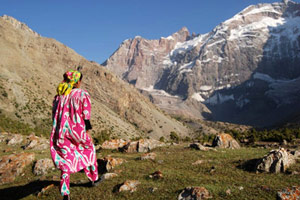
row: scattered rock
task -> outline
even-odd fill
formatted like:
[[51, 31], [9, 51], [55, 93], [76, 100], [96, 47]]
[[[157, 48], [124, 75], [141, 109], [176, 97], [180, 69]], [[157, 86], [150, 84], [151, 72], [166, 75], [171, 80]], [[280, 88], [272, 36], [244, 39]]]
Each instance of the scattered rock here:
[[165, 161], [161, 160], [158, 160], [157, 163], [159, 164], [161, 164]]
[[284, 149], [282, 148], [278, 150], [273, 150], [268, 153], [268, 154], [258, 161], [257, 165], [256, 166], [256, 172], [269, 172], [276, 173], [285, 172], [287, 168], [291, 165], [295, 163], [295, 161], [294, 156]]
[[39, 150], [44, 150], [49, 148], [49, 143], [48, 139], [38, 137], [33, 134], [27, 137], [27, 144], [23, 147], [26, 151], [28, 149]]
[[205, 160], [198, 160], [193, 163], [191, 164], [194, 165], [199, 165], [205, 162], [203, 161]]
[[148, 152], [155, 148], [165, 146], [165, 144], [164, 143], [157, 140], [151, 139], [139, 139], [141, 140], [129, 142], [124, 146], [121, 149], [120, 147], [120, 151], [128, 153], [141, 152]]
[[222, 148], [239, 149], [240, 147], [240, 146], [236, 140], [230, 135], [228, 134], [223, 133], [218, 135], [214, 138], [212, 145], [214, 147]]
[[9, 134], [6, 132], [1, 132], [0, 137], [0, 142], [6, 142], [7, 140], [7, 138]]
[[205, 151], [212, 150], [216, 150], [213, 148], [204, 146], [199, 143], [192, 143], [192, 145], [191, 143], [189, 147], [197, 150]]
[[123, 162], [127, 162], [124, 159], [120, 158], [113, 158], [110, 156], [106, 156], [108, 157], [104, 157], [103, 159], [100, 159], [100, 163], [102, 164], [99, 164], [105, 166], [105, 170], [108, 171], [114, 168], [118, 165], [122, 164]]
[[35, 154], [33, 153], [21, 153], [17, 154], [13, 154], [1, 157], [0, 160], [0, 185], [7, 183], [13, 182], [17, 176], [21, 174], [26, 166], [32, 163], [35, 158]]
[[138, 152], [149, 152], [153, 149], [159, 147], [165, 146], [165, 144], [157, 140], [151, 139], [140, 139], [138, 142]]
[[118, 149], [123, 147], [129, 142], [122, 139], [114, 139], [112, 140], [107, 140], [104, 142], [103, 143], [101, 146], [102, 149]]
[[121, 152], [129, 153], [133, 153], [138, 152], [138, 142], [136, 141], [132, 141], [134, 142], [130, 142], [126, 144], [126, 145], [121, 148], [120, 149]]
[[216, 169], [215, 166], [212, 166], [210, 170], [209, 169], [209, 173], [214, 173]]
[[40, 197], [48, 190], [54, 187], [54, 184], [50, 184], [52, 185], [49, 185], [45, 187], [40, 191], [42, 192], [39, 192], [37, 196]]
[[300, 198], [300, 186], [293, 186], [292, 188], [288, 188], [284, 189], [281, 191], [277, 192], [277, 199], [280, 200], [299, 200]]
[[299, 175], [300, 173], [298, 171], [294, 171], [290, 174], [295, 175]]
[[207, 189], [203, 187], [187, 187], [179, 194], [178, 199], [179, 200], [201, 200], [208, 199], [212, 198], [212, 197]]
[[149, 178], [156, 179], [162, 179], [163, 177], [163, 175], [161, 171], [156, 171], [150, 175], [149, 174]]
[[143, 160], [150, 160], [148, 159], [152, 160], [155, 160], [156, 156], [156, 154], [154, 153], [146, 153], [142, 155], [140, 159]]
[[243, 186], [239, 186], [238, 188], [240, 191], [244, 190], [244, 187]]
[[230, 196], [231, 194], [231, 190], [229, 189], [227, 189], [225, 193], [226, 193], [226, 195]]
[[2, 151], [5, 153], [12, 151], [12, 149], [11, 148], [7, 148]]
[[150, 189], [149, 187], [149, 192], [153, 193], [159, 188], [155, 187], [151, 187]]
[[48, 158], [44, 158], [46, 159], [41, 159], [36, 162], [34, 168], [33, 173], [36, 175], [42, 175], [46, 174], [49, 169], [51, 169], [55, 168], [55, 167], [52, 160]]
[[13, 134], [13, 136], [9, 139], [7, 139], [7, 144], [10, 145], [14, 145], [21, 144], [23, 141], [23, 136], [19, 134]]
[[114, 173], [107, 173], [103, 174], [100, 178], [100, 180], [101, 182], [105, 180], [111, 179], [118, 176], [118, 174]]
[[135, 192], [137, 189], [137, 185], [141, 184], [140, 183], [139, 181], [135, 180], [127, 180], [120, 186], [119, 191], [119, 192], [126, 191]]

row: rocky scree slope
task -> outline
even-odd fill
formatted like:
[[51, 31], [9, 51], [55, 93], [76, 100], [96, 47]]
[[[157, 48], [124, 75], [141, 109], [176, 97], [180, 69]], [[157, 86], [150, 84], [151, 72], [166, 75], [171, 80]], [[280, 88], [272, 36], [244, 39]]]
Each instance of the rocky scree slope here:
[[160, 107], [172, 113], [181, 114], [195, 117], [248, 125], [261, 126], [267, 126], [282, 122], [297, 114], [295, 108], [300, 108], [299, 102], [300, 78], [300, 4], [290, 1], [276, 2], [278, 3], [252, 5], [246, 8], [236, 15], [215, 27], [211, 32], [204, 34], [190, 34], [185, 27], [168, 37], [157, 40], [149, 40], [139, 37], [123, 41], [119, 48], [103, 65], [122, 78], [148, 94], [154, 103]]
[[94, 127], [94, 134], [98, 134], [103, 130], [117, 137], [128, 138], [137, 137], [141, 136], [146, 137], [158, 138], [162, 136], [168, 137], [172, 130], [183, 136], [188, 134], [188, 129], [177, 121], [165, 115], [133, 87], [121, 80], [97, 63], [88, 61], [73, 50], [51, 38], [42, 37], [37, 33], [33, 31], [26, 25], [9, 16], [3, 15], [0, 19], [0, 105], [1, 115], [24, 123], [28, 123], [37, 127], [46, 127], [44, 135], [50, 135], [52, 101], [55, 94], [57, 85], [62, 79], [62, 74], [67, 70], [80, 65], [84, 75], [82, 87], [88, 90], [92, 99], [92, 116], [91, 120]]

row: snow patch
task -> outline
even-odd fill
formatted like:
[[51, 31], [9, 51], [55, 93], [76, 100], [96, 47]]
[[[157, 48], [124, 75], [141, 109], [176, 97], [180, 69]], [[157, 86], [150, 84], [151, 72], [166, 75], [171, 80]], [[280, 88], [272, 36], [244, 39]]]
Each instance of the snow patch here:
[[200, 87], [200, 90], [203, 91], [210, 91], [212, 88], [213, 87], [208, 85], [204, 85]]
[[143, 90], [147, 91], [151, 93], [155, 93], [157, 95], [165, 96], [170, 97], [174, 97], [178, 98], [180, 97], [176, 95], [172, 95], [163, 90], [156, 89], [155, 90], [153, 85], [151, 85], [147, 88], [140, 88]]
[[192, 98], [196, 100], [196, 101], [203, 102], [206, 100], [204, 99], [203, 99], [201, 95], [199, 94], [201, 93], [194, 93], [192, 96]]

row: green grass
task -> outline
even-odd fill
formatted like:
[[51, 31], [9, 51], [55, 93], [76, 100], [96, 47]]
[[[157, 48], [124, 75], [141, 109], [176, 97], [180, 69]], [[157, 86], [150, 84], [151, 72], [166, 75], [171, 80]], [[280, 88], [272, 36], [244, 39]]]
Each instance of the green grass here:
[[[248, 148], [244, 148], [237, 150], [222, 150], [205, 152], [193, 150], [182, 146], [172, 146], [153, 150], [158, 155], [155, 161], [146, 160], [146, 161], [137, 160], [141, 153], [127, 154], [109, 150], [98, 152], [98, 158], [108, 155], [124, 158], [128, 161], [112, 170], [122, 170], [121, 174], [117, 177], [106, 181], [94, 188], [85, 187], [81, 184], [76, 184], [81, 180], [88, 181], [84, 173], [71, 174], [71, 183], [73, 183], [71, 190], [71, 199], [104, 199], [108, 200], [129, 199], [177, 199], [180, 192], [187, 186], [202, 186], [208, 189], [215, 199], [276, 199], [276, 192], [284, 188], [299, 184], [300, 175], [278, 174], [258, 174], [241, 169], [240, 165], [252, 159], [259, 158], [266, 154], [271, 149]], [[59, 176], [59, 171], [54, 171], [47, 175], [45, 180], [41, 182], [31, 173], [31, 167], [27, 167], [25, 177], [19, 177], [14, 183], [0, 186], [0, 194], [5, 191], [25, 191], [32, 190], [31, 193], [23, 197], [23, 199], [38, 199], [32, 188], [52, 183], [50, 178], [54, 175]], [[112, 192], [118, 184], [130, 179], [137, 180], [141, 182], [136, 192], [132, 193], [127, 192], [119, 193]], [[43, 195], [42, 199], [61, 199], [57, 185], [48, 191]], [[148, 179], [148, 175], [158, 170], [162, 171], [165, 179], [159, 180]], [[199, 159], [207, 161], [205, 163], [198, 165], [191, 164]], [[49, 152], [39, 153], [38, 157], [49, 157]], [[291, 168], [300, 171], [300, 163], [298, 163]], [[159, 189], [152, 193], [148, 190], [152, 187], [156, 187]], [[227, 196], [225, 192], [227, 189], [231, 189], [231, 195]], [[261, 189], [262, 186], [268, 186], [269, 192]], [[213, 165], [217, 169], [212, 173], [209, 171]], [[241, 191], [238, 189], [241, 185], [244, 189]]]

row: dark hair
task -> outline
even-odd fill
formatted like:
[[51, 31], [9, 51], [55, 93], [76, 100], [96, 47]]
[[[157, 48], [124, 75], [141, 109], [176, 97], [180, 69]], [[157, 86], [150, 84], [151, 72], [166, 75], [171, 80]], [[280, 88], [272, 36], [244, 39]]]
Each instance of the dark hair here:
[[83, 77], [83, 75], [80, 71], [80, 79], [79, 80], [81, 81]]

